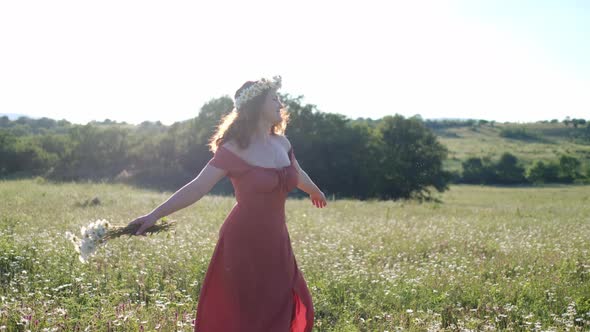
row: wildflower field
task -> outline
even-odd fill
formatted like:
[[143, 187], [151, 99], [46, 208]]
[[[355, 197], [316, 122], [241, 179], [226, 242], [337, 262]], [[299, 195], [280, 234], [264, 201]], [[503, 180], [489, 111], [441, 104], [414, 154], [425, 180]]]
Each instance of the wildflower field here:
[[[343, 200], [329, 201], [326, 208], [318, 209], [307, 199], [289, 199], [286, 204], [287, 222], [296, 258], [311, 291], [315, 312], [315, 331], [590, 331], [590, 186], [555, 186], [520, 188], [472, 186], [452, 186], [450, 191], [440, 195], [441, 203], [393, 202]], [[234, 198], [208, 195], [192, 205], [167, 217], [177, 223], [174, 230], [145, 237], [122, 237], [108, 241], [85, 265], [80, 260], [65, 232], [79, 232], [81, 227], [96, 219], [105, 219], [114, 224], [126, 224], [136, 217], [149, 212], [173, 193], [139, 189], [119, 184], [68, 183], [54, 184], [40, 179], [0, 181], [0, 331], [192, 331], [199, 291], [216, 242], [219, 228], [235, 202]]]

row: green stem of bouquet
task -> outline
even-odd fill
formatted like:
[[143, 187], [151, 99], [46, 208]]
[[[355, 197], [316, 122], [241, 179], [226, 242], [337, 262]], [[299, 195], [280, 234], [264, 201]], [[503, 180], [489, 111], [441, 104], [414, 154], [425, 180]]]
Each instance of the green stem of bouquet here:
[[[119, 237], [127, 234], [129, 238], [135, 234], [141, 225], [136, 224], [136, 225], [119, 226], [115, 226], [110, 229], [104, 239], [105, 241], [110, 238], [114, 238]], [[157, 223], [148, 228], [145, 232], [147, 234], [153, 234], [161, 232], [170, 230], [174, 227], [176, 223], [169, 221], [165, 217], [161, 219], [161, 223]]]

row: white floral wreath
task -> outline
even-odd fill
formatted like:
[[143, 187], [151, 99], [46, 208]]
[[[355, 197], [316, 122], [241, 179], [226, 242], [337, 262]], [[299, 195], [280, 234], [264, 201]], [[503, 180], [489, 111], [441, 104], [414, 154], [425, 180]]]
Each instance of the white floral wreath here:
[[238, 110], [246, 103], [250, 100], [264, 91], [268, 89], [277, 89], [281, 88], [282, 84], [282, 79], [280, 75], [275, 75], [277, 76], [273, 76], [272, 80], [267, 78], [262, 78], [255, 83], [248, 87], [243, 90], [238, 96], [235, 101], [235, 106]]

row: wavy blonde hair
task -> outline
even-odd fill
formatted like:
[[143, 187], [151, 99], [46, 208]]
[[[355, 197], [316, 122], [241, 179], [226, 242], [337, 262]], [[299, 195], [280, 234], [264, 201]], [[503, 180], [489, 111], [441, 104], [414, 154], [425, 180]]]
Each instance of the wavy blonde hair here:
[[[210, 151], [215, 153], [218, 147], [227, 141], [234, 139], [240, 148], [244, 149], [249, 146], [251, 134], [256, 130], [260, 116], [262, 106], [269, 92], [274, 91], [268, 88], [267, 90], [251, 99], [247, 102], [239, 109], [234, 107], [231, 112], [223, 116], [220, 120], [215, 133], [210, 138], [208, 144]], [[270, 127], [268, 132], [272, 135], [284, 135], [288, 123], [290, 118], [286, 108], [280, 110], [282, 121]], [[234, 96], [234, 101], [243, 90], [257, 82], [258, 81], [246, 81], [236, 92]]]

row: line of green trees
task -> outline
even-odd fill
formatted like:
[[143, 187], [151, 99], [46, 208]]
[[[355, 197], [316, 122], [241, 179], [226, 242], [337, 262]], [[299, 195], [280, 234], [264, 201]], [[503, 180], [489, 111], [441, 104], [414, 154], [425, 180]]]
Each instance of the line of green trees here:
[[580, 160], [570, 155], [561, 155], [558, 160], [546, 162], [538, 160], [533, 163], [529, 168], [525, 168], [513, 154], [506, 152], [495, 162], [488, 157], [471, 157], [462, 162], [462, 174], [454, 174], [454, 182], [473, 184], [530, 184], [553, 183], [590, 183], [590, 164], [584, 172], [581, 169], [582, 164]]
[[[448, 172], [442, 168], [449, 151], [437, 139], [434, 130], [453, 127], [494, 124], [483, 120], [459, 120], [425, 121], [418, 115], [407, 118], [397, 114], [376, 120], [359, 118], [354, 121], [340, 114], [319, 112], [314, 104], [302, 104], [301, 98], [283, 94], [282, 98], [291, 113], [287, 133], [299, 162], [328, 195], [361, 199], [388, 199], [411, 198], [430, 201], [433, 193], [447, 190], [450, 183], [492, 184], [560, 183], [586, 183], [590, 178], [590, 170], [580, 171], [581, 162], [573, 156], [562, 156], [555, 162], [536, 161], [528, 170], [511, 153], [504, 153], [498, 161], [474, 157], [462, 162], [462, 172]], [[63, 120], [20, 118], [16, 120], [0, 117], [0, 178], [40, 176], [52, 181], [118, 181], [165, 190], [175, 190], [194, 178], [212, 156], [207, 147], [207, 143], [221, 117], [232, 109], [233, 101], [228, 95], [208, 101], [200, 110], [196, 117], [167, 126], [159, 122], [145, 122], [135, 125], [108, 120], [80, 125]], [[232, 193], [231, 182], [226, 177], [213, 191], [221, 193]], [[522, 133], [517, 127], [516, 131], [504, 131], [505, 136], [531, 137], [528, 132]]]
[[[72, 124], [64, 120], [19, 118], [13, 122], [6, 117], [0, 118], [0, 177], [40, 176], [53, 181], [79, 181], [86, 180], [119, 181], [166, 190], [175, 190], [194, 178], [212, 156], [206, 145], [221, 117], [232, 109], [234, 103], [230, 97], [224, 96], [210, 101], [203, 106], [195, 118], [167, 126], [157, 122], [146, 122], [136, 125], [111, 121], [91, 122], [85, 125]], [[285, 94], [281, 98], [288, 106], [290, 117], [287, 133], [299, 162], [328, 196], [364, 199], [388, 199], [415, 198], [421, 200], [433, 200], [433, 192], [447, 190], [453, 174], [442, 169], [448, 152], [419, 116], [407, 118], [400, 115], [387, 116], [377, 120], [365, 119], [351, 120], [340, 114], [319, 112], [314, 105], [301, 103], [302, 96], [296, 97]], [[231, 182], [226, 177], [213, 190], [222, 193], [232, 193]]]

